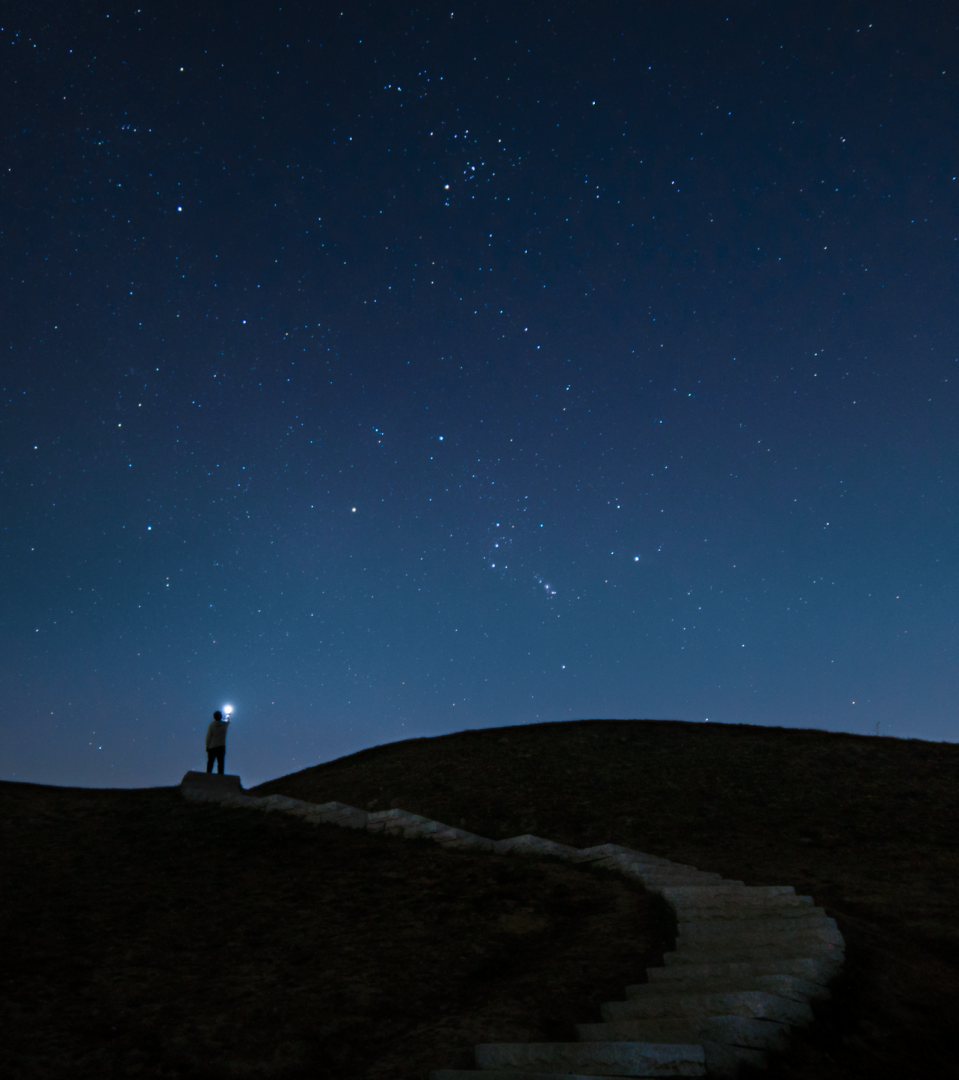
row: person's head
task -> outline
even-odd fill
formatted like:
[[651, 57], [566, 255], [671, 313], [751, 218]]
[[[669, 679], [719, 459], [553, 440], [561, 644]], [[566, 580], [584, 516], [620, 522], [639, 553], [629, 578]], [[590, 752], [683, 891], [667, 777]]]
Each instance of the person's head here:
[[213, 719], [216, 721], [222, 721], [222, 713], [218, 710], [213, 713]]

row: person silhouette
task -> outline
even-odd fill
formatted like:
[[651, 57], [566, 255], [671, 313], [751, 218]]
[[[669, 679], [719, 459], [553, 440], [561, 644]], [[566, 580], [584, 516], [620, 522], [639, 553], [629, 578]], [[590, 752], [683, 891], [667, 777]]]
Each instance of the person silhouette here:
[[207, 765], [206, 772], [209, 774], [213, 772], [213, 765], [215, 760], [220, 775], [224, 774], [226, 738], [229, 720], [223, 720], [221, 712], [218, 710], [213, 713], [213, 721], [209, 724], [206, 735], [205, 744], [207, 755]]

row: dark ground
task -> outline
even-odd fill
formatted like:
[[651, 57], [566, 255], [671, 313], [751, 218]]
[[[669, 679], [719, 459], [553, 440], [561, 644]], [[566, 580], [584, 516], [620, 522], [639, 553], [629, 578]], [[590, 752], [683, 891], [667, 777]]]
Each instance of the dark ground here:
[[[273, 1080], [423, 1077], [431, 1067], [469, 1067], [474, 1042], [572, 1039], [572, 1023], [599, 1019], [598, 1003], [615, 998], [670, 946], [671, 922], [658, 901], [613, 875], [550, 861], [443, 852], [435, 845], [304, 823], [288, 816], [185, 802], [176, 790], [100, 791], [2, 783], [0, 1069], [5, 1078], [246, 1077]], [[954, 1027], [959, 1008], [959, 746], [784, 729], [645, 721], [588, 721], [479, 731], [378, 747], [262, 785], [255, 794], [278, 792], [315, 802], [335, 800], [373, 810], [395, 805], [496, 839], [527, 832], [579, 846], [613, 841], [756, 884], [792, 884], [835, 916], [847, 941], [847, 967], [813, 1025], [765, 1075], [769, 1079], [956, 1077]]]

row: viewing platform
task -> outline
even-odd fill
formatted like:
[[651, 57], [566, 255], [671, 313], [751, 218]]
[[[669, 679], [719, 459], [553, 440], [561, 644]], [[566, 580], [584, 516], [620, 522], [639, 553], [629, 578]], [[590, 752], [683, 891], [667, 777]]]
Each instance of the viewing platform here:
[[182, 789], [189, 789], [213, 796], [224, 797], [244, 793], [239, 775], [206, 773], [197, 771], [188, 771], [184, 776], [180, 785]]

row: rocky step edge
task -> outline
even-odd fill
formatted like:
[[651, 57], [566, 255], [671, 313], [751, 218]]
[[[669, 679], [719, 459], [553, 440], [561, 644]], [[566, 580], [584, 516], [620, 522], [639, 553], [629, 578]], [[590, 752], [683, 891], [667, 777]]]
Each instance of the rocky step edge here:
[[578, 1043], [484, 1044], [475, 1047], [477, 1070], [433, 1070], [430, 1080], [566, 1080], [602, 1076], [708, 1076], [732, 1079], [743, 1063], [764, 1068], [767, 1052], [787, 1049], [790, 1029], [813, 1021], [809, 1001], [829, 998], [828, 983], [841, 971], [845, 943], [835, 923], [807, 896], [797, 896], [792, 886], [747, 887], [743, 883], [614, 844], [579, 849], [528, 834], [497, 842], [397, 808], [371, 813], [337, 802], [314, 804], [280, 795], [261, 797], [192, 782], [189, 772], [180, 787], [186, 798], [292, 814], [312, 823], [325, 823], [407, 837], [429, 838], [446, 848], [532, 856], [550, 855], [575, 863], [592, 863], [612, 869], [663, 897], [677, 915], [677, 950], [664, 956], [665, 967], [647, 969], [648, 982], [625, 988], [626, 1000], [601, 1005], [602, 1023], [577, 1024]]

